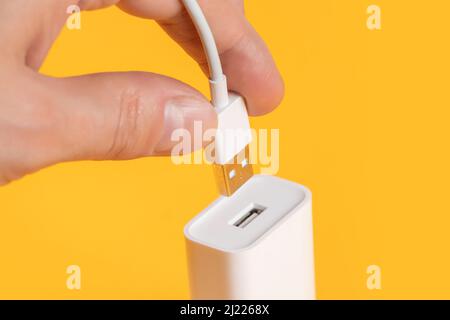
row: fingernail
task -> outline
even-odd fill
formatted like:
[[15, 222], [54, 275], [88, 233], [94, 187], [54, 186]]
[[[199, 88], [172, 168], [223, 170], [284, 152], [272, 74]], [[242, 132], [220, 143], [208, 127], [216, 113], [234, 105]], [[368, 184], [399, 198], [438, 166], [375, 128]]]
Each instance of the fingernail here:
[[[203, 99], [195, 97], [178, 97], [168, 101], [165, 105], [164, 118], [164, 130], [158, 143], [154, 150], [154, 154], [170, 154], [173, 147], [181, 141], [172, 141], [172, 135], [175, 130], [183, 129], [189, 131], [191, 136], [191, 142], [194, 138], [194, 123], [201, 124], [202, 131], [203, 131], [216, 126], [216, 114], [211, 104], [207, 101]], [[202, 139], [202, 137], [196, 137], [196, 139]]]

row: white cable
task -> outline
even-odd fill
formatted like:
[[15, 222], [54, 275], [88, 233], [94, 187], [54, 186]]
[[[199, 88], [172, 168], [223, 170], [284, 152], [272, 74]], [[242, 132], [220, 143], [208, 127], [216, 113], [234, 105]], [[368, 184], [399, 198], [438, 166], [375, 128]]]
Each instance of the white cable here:
[[197, 0], [182, 0], [198, 32], [204, 48], [210, 72], [210, 85], [212, 104], [219, 109], [227, 106], [229, 102], [226, 77], [223, 73], [220, 57], [213, 34], [204, 14]]

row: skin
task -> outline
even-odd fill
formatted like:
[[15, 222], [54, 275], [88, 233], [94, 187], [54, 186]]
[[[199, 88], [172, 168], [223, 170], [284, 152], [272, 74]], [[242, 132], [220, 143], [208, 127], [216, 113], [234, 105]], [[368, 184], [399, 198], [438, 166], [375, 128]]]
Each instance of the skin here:
[[[169, 155], [174, 142], [170, 141], [170, 133], [176, 128], [183, 127], [193, 132], [193, 121], [202, 121], [204, 130], [215, 127], [217, 123], [215, 112], [207, 99], [193, 88], [172, 78], [150, 73], [136, 72], [94, 74], [67, 78], [53, 78], [39, 74], [39, 69], [54, 41], [65, 24], [67, 17], [66, 8], [72, 4], [78, 4], [82, 10], [95, 10], [114, 5], [133, 15], [154, 20], [197, 61], [204, 72], [209, 73], [200, 41], [193, 25], [179, 0], [15, 0], [2, 2], [0, 9], [0, 120], [0, 185], [59, 162], [82, 160], [120, 160], [151, 156]], [[283, 82], [269, 51], [263, 41], [245, 18], [243, 0], [198, 0], [213, 28], [230, 89], [243, 95], [247, 99], [249, 113], [254, 116], [266, 114], [278, 106], [284, 95]]]

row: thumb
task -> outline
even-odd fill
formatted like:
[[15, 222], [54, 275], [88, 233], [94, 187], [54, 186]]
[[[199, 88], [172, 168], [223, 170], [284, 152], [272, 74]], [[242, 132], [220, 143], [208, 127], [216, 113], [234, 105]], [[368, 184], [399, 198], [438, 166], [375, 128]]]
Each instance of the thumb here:
[[175, 142], [171, 141], [171, 134], [176, 129], [187, 129], [193, 138], [194, 125], [196, 121], [201, 122], [203, 131], [216, 126], [216, 114], [208, 100], [193, 88], [174, 79], [151, 73], [129, 72], [127, 73], [113, 73], [97, 74], [61, 79], [45, 78], [54, 94], [54, 100], [62, 121], [54, 127], [54, 136], [57, 137], [58, 157], [54, 162], [77, 160], [102, 160], [129, 159], [153, 155], [169, 155]]

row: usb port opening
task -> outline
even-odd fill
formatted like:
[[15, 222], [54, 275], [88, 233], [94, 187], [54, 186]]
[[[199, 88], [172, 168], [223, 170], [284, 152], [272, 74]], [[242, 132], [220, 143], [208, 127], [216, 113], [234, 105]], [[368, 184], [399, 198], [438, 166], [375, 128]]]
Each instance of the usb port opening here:
[[252, 204], [244, 210], [236, 217], [229, 223], [233, 225], [234, 226], [240, 228], [244, 228], [246, 227], [258, 217], [260, 216], [262, 212], [266, 210], [266, 209], [267, 208], [257, 204]]

